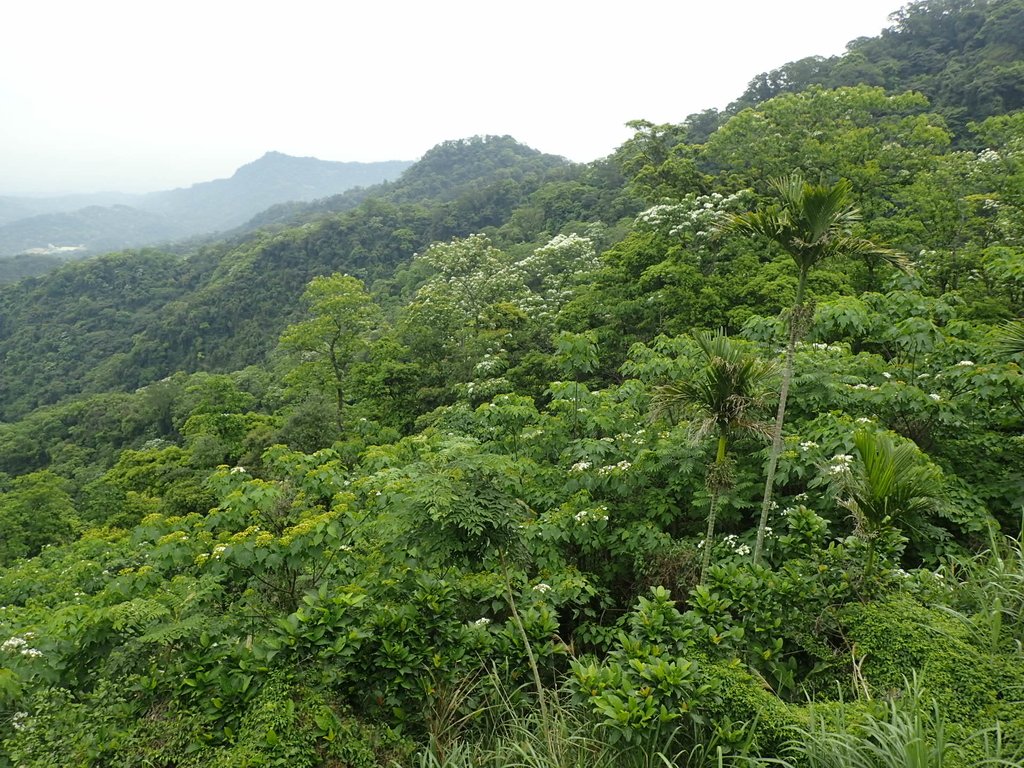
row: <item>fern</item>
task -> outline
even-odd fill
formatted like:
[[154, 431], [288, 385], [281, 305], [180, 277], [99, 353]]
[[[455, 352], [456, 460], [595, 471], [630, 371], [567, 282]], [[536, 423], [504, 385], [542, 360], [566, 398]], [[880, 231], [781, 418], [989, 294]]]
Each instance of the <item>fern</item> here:
[[211, 617], [203, 614], [195, 614], [186, 618], [157, 626], [135, 639], [141, 644], [162, 645], [169, 645], [185, 638], [198, 637], [202, 632], [211, 630]]
[[137, 634], [156, 623], [160, 622], [171, 616], [172, 612], [167, 606], [157, 600], [149, 598], [136, 598], [110, 607], [106, 610], [107, 617], [116, 631], [128, 634]]

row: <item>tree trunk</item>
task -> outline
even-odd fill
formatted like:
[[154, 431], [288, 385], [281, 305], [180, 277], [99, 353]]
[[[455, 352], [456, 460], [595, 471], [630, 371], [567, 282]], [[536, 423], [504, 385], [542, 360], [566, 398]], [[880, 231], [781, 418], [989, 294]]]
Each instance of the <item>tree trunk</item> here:
[[337, 351], [337, 337], [330, 342], [329, 351], [330, 359], [335, 380], [335, 390], [337, 414], [337, 425], [340, 432], [344, 433], [344, 389], [343, 385], [344, 375], [344, 370]]
[[780, 391], [780, 398], [772, 436], [772, 442], [766, 474], [766, 479], [756, 541], [753, 556], [753, 563], [760, 564], [768, 515], [771, 506], [776, 469], [783, 445], [782, 434], [789, 390], [794, 370], [795, 347], [801, 332], [800, 325], [804, 301], [804, 295], [808, 271], [804, 268], [800, 273], [796, 297], [789, 321], [789, 337]]
[[721, 482], [720, 473], [725, 462], [726, 454], [727, 437], [724, 433], [719, 435], [718, 448], [710, 488], [711, 494], [706, 535], [704, 541], [702, 564], [699, 584], [704, 585], [709, 567], [717, 514], [717, 507]]

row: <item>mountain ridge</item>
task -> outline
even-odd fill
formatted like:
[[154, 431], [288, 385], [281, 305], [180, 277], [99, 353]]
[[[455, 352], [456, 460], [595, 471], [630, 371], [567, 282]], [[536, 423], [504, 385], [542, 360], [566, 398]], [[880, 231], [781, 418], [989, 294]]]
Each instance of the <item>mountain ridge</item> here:
[[[468, 235], [501, 222], [539, 185], [548, 171], [568, 165], [566, 160], [521, 145], [510, 137], [476, 137], [447, 143], [424, 154], [422, 170], [413, 175], [413, 192], [396, 181], [384, 190], [405, 196], [400, 202], [379, 196], [365, 200], [359, 208], [323, 217], [306, 227], [274, 231], [238, 232], [229, 239], [208, 243], [186, 253], [161, 253], [154, 249], [101, 255], [1, 288], [0, 300], [0, 420], [77, 393], [143, 386], [178, 369], [209, 370], [235, 369], [266, 358], [289, 319], [307, 282], [318, 274], [345, 271], [370, 280], [390, 278], [397, 265], [434, 241]], [[42, 336], [62, 341], [43, 350], [35, 346]], [[7, 408], [13, 399], [22, 401], [12, 411]]]
[[237, 227], [265, 209], [280, 203], [314, 200], [397, 178], [412, 162], [398, 160], [375, 162], [324, 161], [313, 157], [296, 157], [270, 150], [261, 157], [242, 166], [227, 178], [198, 182], [190, 186], [136, 195], [121, 193], [101, 193], [43, 198], [0, 196], [0, 256], [12, 256], [52, 245], [83, 245], [80, 256], [223, 231]]

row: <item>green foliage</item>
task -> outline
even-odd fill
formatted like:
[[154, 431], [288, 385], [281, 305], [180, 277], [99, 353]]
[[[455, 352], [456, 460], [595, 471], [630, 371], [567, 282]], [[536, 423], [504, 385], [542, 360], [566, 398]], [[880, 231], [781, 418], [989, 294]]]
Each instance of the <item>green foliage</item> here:
[[994, 538], [991, 549], [978, 554], [950, 558], [922, 587], [925, 595], [935, 587], [940, 593], [940, 600], [950, 614], [961, 621], [975, 634], [974, 643], [983, 649], [994, 654], [1024, 645], [1024, 553], [1019, 540], [1009, 539], [1002, 541]]
[[373, 505], [403, 517], [415, 551], [440, 551], [472, 558], [511, 544], [526, 510], [516, 491], [520, 480], [510, 457], [490, 454], [478, 450], [475, 441], [455, 437], [431, 442], [418, 440], [410, 446], [416, 451], [416, 459], [395, 467], [383, 469], [365, 480], [364, 492], [372, 490]]
[[[926, 77], [927, 60], [899, 76], [863, 56], [875, 46], [956, 50], [947, 33], [998, 44], [1012, 65], [1014, 40], [994, 19], [1013, 20], [1018, 0], [984, 4], [916, 3], [879, 43], [856, 42], [841, 61], [806, 59], [758, 81], [751, 109], [693, 116], [682, 126], [634, 122], [635, 136], [607, 160], [579, 167], [494, 137], [443, 144], [391, 186], [266, 214], [276, 227], [180, 251], [105, 256], [0, 290], [0, 528], [0, 685], [1, 763], [32, 765], [754, 765], [785, 758], [815, 764], [936, 760], [945, 737], [949, 764], [1012, 759], [1022, 742], [1020, 511], [1024, 496], [1024, 392], [1015, 320], [1024, 314], [1021, 123], [1017, 115], [996, 116], [953, 135], [923, 97], [866, 86], [798, 91], [793, 83], [861, 71], [873, 85]], [[772, 365], [784, 348], [787, 355], [777, 438], [767, 462], [756, 438]], [[914, 257], [914, 276], [883, 268], [898, 256], [873, 244], [884, 239]], [[712, 462], [694, 433], [718, 437]], [[915, 672], [920, 686], [898, 698]]]
[[0, 530], [4, 531], [0, 542], [0, 565], [9, 565], [14, 559], [35, 556], [45, 546], [70, 539], [76, 523], [76, 513], [71, 499], [61, 478], [48, 471], [41, 471], [15, 478], [8, 489], [0, 493]]
[[832, 465], [841, 498], [840, 503], [854, 515], [858, 530], [870, 539], [878, 536], [892, 525], [930, 534], [930, 539], [941, 535], [941, 531], [928, 523], [928, 516], [936, 512], [942, 500], [941, 475], [933, 465], [929, 465], [913, 443], [906, 441], [896, 444], [885, 434], [860, 430], [854, 434], [854, 442], [859, 460], [854, 466], [842, 460]]
[[[971, 727], [985, 726], [996, 719], [1008, 720], [1019, 700], [1024, 671], [1012, 658], [994, 656], [974, 645], [965, 627], [941, 611], [924, 607], [905, 597], [869, 604], [848, 606], [843, 617], [844, 627], [853, 656], [868, 692], [874, 695], [902, 689], [904, 682], [913, 672], [917, 672], [926, 693], [935, 700], [945, 717], [952, 722]], [[1020, 743], [1021, 734], [1012, 734], [1014, 743]]]
[[842, 712], [836, 717], [812, 708], [810, 724], [799, 728], [796, 737], [788, 744], [787, 755], [795, 764], [824, 768], [831, 766], [856, 767], [940, 768], [944, 766], [979, 765], [1008, 766], [1016, 764], [1012, 748], [1003, 744], [1000, 729], [971, 732], [960, 744], [950, 739], [949, 726], [940, 707], [929, 706], [918, 681], [908, 680], [907, 688], [883, 706], [867, 707], [859, 718]]
[[[927, 167], [933, 158], [947, 150], [951, 138], [941, 118], [927, 112], [928, 100], [916, 93], [887, 94], [882, 88], [860, 85], [827, 90], [812, 87], [799, 93], [783, 94], [750, 109], [741, 110], [706, 140], [699, 158], [710, 169], [753, 181], [759, 188], [770, 179], [788, 176], [796, 169], [806, 178], [828, 182], [846, 177], [860, 195], [883, 197], [886, 193], [911, 181], [900, 170]], [[862, 210], [880, 214], [888, 208], [882, 200], [872, 200]]]
[[702, 544], [704, 552], [700, 579], [703, 584], [709, 566], [714, 539], [718, 496], [733, 485], [732, 468], [727, 456], [728, 443], [735, 433], [745, 432], [764, 436], [768, 427], [757, 418], [772, 394], [769, 384], [776, 376], [776, 367], [744, 352], [724, 335], [696, 334], [694, 338], [702, 357], [702, 366], [686, 380], [662, 385], [653, 392], [652, 411], [653, 415], [679, 410], [693, 414], [691, 426], [696, 438], [709, 433], [716, 433], [718, 440], [716, 458], [708, 466], [705, 482], [711, 496], [707, 532]]
[[735, 662], [718, 662], [708, 667], [708, 677], [717, 690], [717, 698], [707, 706], [706, 715], [715, 724], [716, 730], [728, 732], [731, 723], [750, 723], [749, 733], [733, 731], [735, 740], [737, 735], [748, 741], [747, 746], [738, 738], [732, 746], [735, 751], [744, 746], [746, 751], [769, 756], [779, 755], [783, 745], [803, 719], [802, 713], [785, 704], [764, 687], [763, 682]]
[[844, 178], [832, 185], [813, 185], [806, 182], [798, 175], [769, 179], [769, 185], [780, 201], [762, 210], [735, 216], [727, 224], [736, 231], [761, 237], [778, 245], [792, 258], [801, 276], [825, 260], [836, 256], [879, 257], [901, 266], [906, 266], [905, 257], [863, 238], [853, 236], [852, 227], [860, 221], [861, 216], [853, 201], [851, 183]]
[[772, 393], [768, 386], [777, 374], [777, 366], [745, 353], [740, 345], [722, 334], [698, 333], [693, 337], [701, 357], [701, 365], [686, 380], [661, 386], [654, 391], [652, 402], [654, 415], [668, 414], [685, 415], [691, 409], [697, 415], [692, 425], [697, 435], [719, 432], [727, 436], [733, 431], [748, 431], [762, 435], [766, 430], [765, 425], [756, 420], [759, 408], [763, 409]]
[[784, 93], [802, 92], [814, 83], [831, 88], [864, 84], [884, 87], [889, 92], [918, 91], [924, 94], [961, 136], [968, 121], [1018, 110], [1024, 103], [1018, 86], [1020, 65], [1024, 50], [1017, 32], [1024, 9], [1014, 0], [999, 2], [960, 2], [956, 0], [925, 0], [908, 4], [891, 15], [892, 25], [878, 37], [865, 37], [852, 41], [843, 55], [829, 58], [808, 57], [755, 77], [744, 94], [726, 110], [729, 114]]
[[701, 718], [699, 713], [716, 694], [716, 688], [698, 659], [693, 656], [691, 637], [695, 630], [694, 622], [679, 614], [665, 589], [655, 587], [650, 598], [641, 598], [629, 619], [628, 630], [620, 633], [616, 645], [602, 663], [582, 661], [573, 663], [573, 683], [576, 694], [589, 704], [607, 732], [606, 738], [612, 743], [647, 739], [654, 733], [674, 729], [678, 723], [688, 723], [691, 718]]
[[296, 356], [296, 362], [285, 379], [300, 392], [329, 391], [334, 395], [338, 428], [343, 429], [348, 374], [353, 364], [366, 354], [369, 344], [369, 335], [380, 323], [380, 312], [359, 280], [351, 276], [335, 274], [329, 277], [314, 278], [303, 295], [309, 318], [287, 328], [281, 337], [281, 347]]
[[210, 753], [208, 765], [226, 768], [239, 768], [245, 766], [319, 766], [327, 762], [358, 768], [373, 768], [405, 755], [408, 748], [399, 737], [386, 728], [371, 727], [349, 716], [341, 716], [317, 693], [298, 685], [275, 679], [264, 685], [241, 722], [235, 742], [230, 747]]

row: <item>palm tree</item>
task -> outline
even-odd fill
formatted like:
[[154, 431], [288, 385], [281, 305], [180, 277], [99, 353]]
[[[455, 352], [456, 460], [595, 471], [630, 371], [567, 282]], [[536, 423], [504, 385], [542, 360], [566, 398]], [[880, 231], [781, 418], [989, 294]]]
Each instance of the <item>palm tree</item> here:
[[789, 314], [789, 336], [769, 459], [754, 556], [755, 563], [760, 561], [768, 514], [772, 499], [775, 474], [782, 447], [782, 433], [789, 390], [793, 375], [795, 348], [810, 318], [811, 308], [804, 302], [808, 275], [813, 267], [832, 256], [876, 257], [906, 270], [907, 262], [903, 255], [852, 234], [852, 229], [860, 220], [860, 213], [854, 204], [851, 183], [844, 178], [832, 185], [811, 185], [795, 174], [785, 178], [774, 179], [769, 182], [780, 201], [763, 210], [732, 216], [725, 229], [768, 239], [782, 247], [792, 258], [798, 270], [798, 280], [795, 299]]
[[711, 433], [718, 435], [716, 457], [708, 466], [706, 481], [711, 498], [704, 545], [700, 580], [703, 584], [709, 566], [720, 493], [731, 485], [731, 465], [726, 454], [730, 438], [736, 431], [768, 436], [768, 425], [756, 417], [773, 396], [768, 384], [778, 371], [776, 366], [744, 352], [722, 333], [701, 332], [693, 335], [703, 358], [703, 366], [687, 380], [657, 387], [653, 393], [652, 416], [687, 414], [692, 416], [693, 439], [698, 440]]
[[880, 535], [896, 526], [904, 528], [920, 525], [922, 518], [939, 510], [942, 504], [942, 482], [938, 469], [924, 461], [919, 449], [912, 441], [904, 440], [898, 444], [886, 433], [859, 431], [854, 434], [854, 445], [859, 458], [858, 462], [835, 465], [835, 482], [840, 495], [839, 503], [853, 514], [857, 534], [868, 543], [868, 557], [864, 578], [871, 577], [875, 564], [875, 544]]

